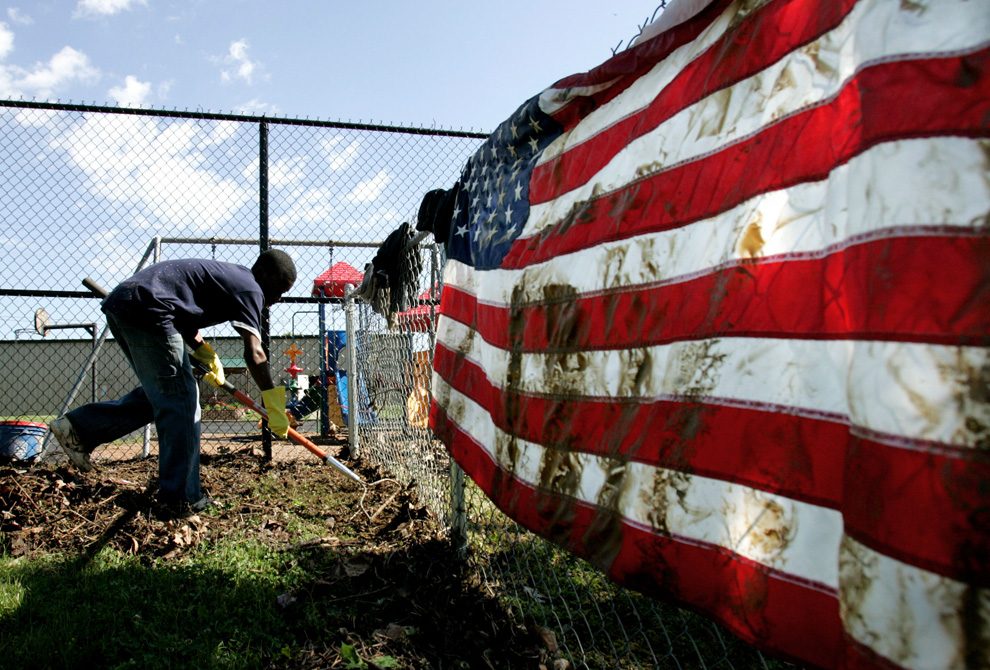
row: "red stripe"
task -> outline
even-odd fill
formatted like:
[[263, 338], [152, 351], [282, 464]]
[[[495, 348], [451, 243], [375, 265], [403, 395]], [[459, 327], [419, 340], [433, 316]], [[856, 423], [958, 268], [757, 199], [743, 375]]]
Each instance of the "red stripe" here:
[[846, 533], [877, 551], [932, 572], [977, 586], [990, 587], [990, 506], [987, 501], [990, 490], [990, 454], [980, 449], [955, 449], [932, 444], [928, 450], [898, 448], [875, 441], [854, 437], [848, 446], [845, 467], [845, 492], [842, 508]]
[[501, 267], [519, 268], [613, 240], [624, 239], [649, 232], [667, 230], [726, 211], [755, 196], [799, 183], [825, 179], [831, 170], [873, 146], [885, 141], [936, 135], [987, 136], [990, 128], [990, 50], [984, 49], [972, 54], [958, 57], [885, 63], [863, 70], [830, 102], [784, 119], [751, 138], [738, 142], [707, 158], [669, 169], [587, 202], [560, 223], [535, 236], [515, 240]]
[[604, 570], [617, 583], [656, 598], [672, 600], [714, 618], [744, 640], [782, 656], [815, 666], [834, 667], [839, 659], [842, 633], [836, 596], [745, 559], [720, 547], [689, 542], [629, 524], [613, 511], [590, 506], [522, 484], [498, 465], [434, 403], [430, 424], [447, 445], [454, 458], [502, 511], [525, 527]]
[[563, 91], [569, 88], [602, 86], [606, 83], [609, 87], [590, 95], [575, 96], [563, 107], [552, 112], [553, 117], [566, 130], [571, 128], [592, 111], [613, 99], [630, 86], [639, 78], [680, 47], [695, 40], [725, 9], [733, 0], [719, 0], [709, 4], [704, 10], [691, 19], [643, 43], [619, 53], [591, 71], [569, 76], [557, 82], [550, 88]]
[[621, 401], [613, 399], [536, 397], [520, 393], [506, 392], [494, 385], [476, 363], [466, 360], [438, 342], [434, 360], [435, 371], [454, 389], [471, 398], [488, 412], [496, 426], [508, 435], [563, 451], [580, 452], [659, 467], [745, 485], [820, 506], [837, 509], [842, 500], [844, 452], [849, 428], [843, 423], [764, 410], [675, 401]]
[[507, 307], [480, 302], [451, 284], [443, 292], [441, 313], [478, 331], [486, 342], [503, 349], [538, 352], [638, 347], [716, 336], [799, 337], [803, 339], [836, 339], [893, 340], [959, 345], [990, 345], [990, 238], [959, 229], [956, 236], [938, 235], [877, 239], [835, 251], [822, 258], [766, 259], [740, 263], [691, 280], [658, 286], [630, 286], [623, 290], [582, 296], [569, 295], [558, 286], [549, 287], [546, 301]]
[[[568, 150], [565, 154], [537, 167], [533, 173], [530, 189], [530, 200], [534, 203], [546, 202], [587, 182], [630, 142], [650, 132], [681, 111], [709, 95], [754, 75], [804, 44], [811, 42], [835, 28], [855, 5], [855, 0], [816, 0], [812, 2], [787, 2], [781, 1], [769, 3], [744, 19], [683, 70], [645, 109], [611, 126], [604, 132]], [[615, 85], [604, 95], [597, 96], [593, 105], [581, 104], [581, 110], [586, 113], [603, 104], [627, 87], [648, 69], [640, 65], [619, 85]], [[576, 120], [570, 111], [567, 116], [553, 114], [566, 127], [575, 125]], [[659, 63], [670, 51], [659, 50], [651, 54]], [[694, 24], [689, 27], [694, 35], [701, 34]], [[718, 15], [710, 12], [705, 19], [709, 22]]]

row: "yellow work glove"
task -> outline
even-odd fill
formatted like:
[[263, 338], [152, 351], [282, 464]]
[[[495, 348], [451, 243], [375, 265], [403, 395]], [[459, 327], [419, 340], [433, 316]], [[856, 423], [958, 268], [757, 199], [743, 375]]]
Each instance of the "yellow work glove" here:
[[204, 374], [204, 379], [209, 383], [217, 387], [223, 387], [225, 380], [224, 370], [220, 359], [212, 348], [208, 343], [204, 342], [201, 346], [196, 349], [192, 354], [195, 359], [205, 364], [209, 371]]
[[283, 439], [287, 437], [289, 426], [289, 419], [286, 412], [286, 396], [285, 387], [280, 386], [262, 392], [262, 397], [265, 408], [268, 415], [268, 426], [273, 434]]

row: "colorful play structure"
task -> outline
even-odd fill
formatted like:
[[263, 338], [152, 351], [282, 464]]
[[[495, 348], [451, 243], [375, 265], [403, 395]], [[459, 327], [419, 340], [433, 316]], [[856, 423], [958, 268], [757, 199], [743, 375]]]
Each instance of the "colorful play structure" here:
[[[388, 371], [404, 390], [404, 401], [399, 406], [410, 426], [426, 429], [429, 404], [429, 351], [413, 351], [411, 333], [430, 333], [435, 326], [436, 308], [430, 302], [431, 290], [420, 295], [419, 305], [397, 315], [398, 334], [392, 338], [392, 345], [403, 348], [399, 369]], [[322, 434], [329, 434], [331, 421], [343, 427], [348, 424], [349, 413], [348, 384], [347, 331], [329, 329], [327, 325], [326, 302], [319, 306], [320, 365], [319, 380], [315, 385], [319, 392], [294, 393], [299, 399], [288, 404], [291, 412], [299, 418], [314, 410], [317, 396], [323, 410]], [[359, 287], [365, 275], [342, 260], [314, 279], [312, 296], [344, 300], [348, 285]], [[375, 406], [374, 380], [359, 383], [356, 395], [359, 423], [375, 423], [382, 418], [396, 418], [382, 407]], [[294, 363], [287, 371], [295, 378], [300, 370], [292, 373], [298, 353], [293, 355], [286, 351]], [[355, 344], [360, 352], [363, 338], [357, 337]]]

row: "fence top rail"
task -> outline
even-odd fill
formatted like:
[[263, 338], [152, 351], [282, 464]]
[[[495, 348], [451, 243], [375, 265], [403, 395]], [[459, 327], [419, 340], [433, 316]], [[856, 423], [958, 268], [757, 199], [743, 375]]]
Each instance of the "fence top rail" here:
[[358, 123], [313, 119], [229, 114], [220, 113], [120, 107], [43, 102], [20, 100], [0, 100], [0, 107], [39, 109], [55, 111], [64, 111], [193, 119], [283, 125], [322, 127], [328, 128], [409, 134], [484, 139], [488, 137], [489, 133], [459, 130]]

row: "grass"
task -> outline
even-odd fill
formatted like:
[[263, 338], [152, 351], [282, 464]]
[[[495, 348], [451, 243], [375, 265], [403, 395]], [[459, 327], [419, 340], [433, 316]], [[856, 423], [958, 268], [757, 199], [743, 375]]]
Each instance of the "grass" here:
[[218, 547], [204, 547], [195, 557], [177, 564], [152, 564], [105, 549], [84, 565], [74, 558], [54, 557], [37, 560], [0, 558], [0, 666], [12, 668], [162, 668], [179, 667], [214, 668], [261, 668], [264, 655], [259, 650], [293, 646], [293, 630], [271, 605], [300, 576], [279, 566], [283, 559], [256, 543], [225, 543]]

